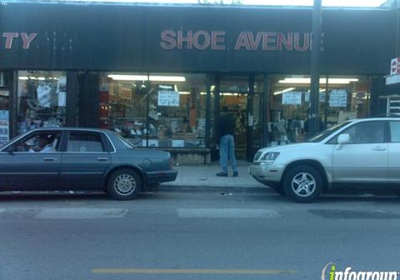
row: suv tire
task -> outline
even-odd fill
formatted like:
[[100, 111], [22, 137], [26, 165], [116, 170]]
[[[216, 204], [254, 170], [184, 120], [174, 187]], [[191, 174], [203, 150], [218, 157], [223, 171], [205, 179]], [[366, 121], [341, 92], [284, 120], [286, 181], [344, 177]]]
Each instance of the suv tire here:
[[286, 174], [284, 178], [283, 185], [284, 190], [287, 195], [296, 202], [307, 203], [314, 201], [320, 194], [323, 187], [323, 182], [320, 173], [314, 168], [310, 166], [304, 165], [300, 165], [291, 168]]

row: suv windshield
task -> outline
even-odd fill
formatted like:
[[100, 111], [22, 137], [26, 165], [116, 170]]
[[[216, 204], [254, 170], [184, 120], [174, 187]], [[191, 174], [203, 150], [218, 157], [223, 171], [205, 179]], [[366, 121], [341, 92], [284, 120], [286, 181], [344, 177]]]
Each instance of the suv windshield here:
[[319, 142], [321, 141], [330, 135], [341, 129], [343, 127], [347, 125], [350, 121], [345, 121], [345, 122], [335, 125], [327, 129], [312, 136], [305, 141], [310, 142]]

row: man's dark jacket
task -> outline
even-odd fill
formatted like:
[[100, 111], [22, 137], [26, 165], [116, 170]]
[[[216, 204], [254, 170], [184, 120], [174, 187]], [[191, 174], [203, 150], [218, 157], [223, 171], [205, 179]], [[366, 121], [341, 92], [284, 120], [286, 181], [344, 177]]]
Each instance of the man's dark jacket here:
[[219, 119], [219, 128], [216, 134], [216, 140], [219, 141], [221, 137], [225, 136], [226, 135], [234, 135], [235, 122], [232, 114], [230, 113], [222, 113]]

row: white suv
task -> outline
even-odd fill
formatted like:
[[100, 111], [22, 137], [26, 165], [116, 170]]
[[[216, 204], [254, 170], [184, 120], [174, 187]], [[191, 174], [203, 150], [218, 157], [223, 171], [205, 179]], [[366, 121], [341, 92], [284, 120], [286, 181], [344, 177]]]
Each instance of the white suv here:
[[370, 118], [368, 119], [356, 119], [347, 121], [332, 127], [311, 138], [306, 142], [260, 149], [256, 154], [253, 162], [249, 169], [250, 174], [258, 181], [275, 189], [278, 193], [287, 195], [298, 202], [310, 202], [316, 199], [322, 191], [337, 187], [347, 186], [356, 187], [378, 187], [393, 188], [396, 192], [400, 193], [400, 118]]

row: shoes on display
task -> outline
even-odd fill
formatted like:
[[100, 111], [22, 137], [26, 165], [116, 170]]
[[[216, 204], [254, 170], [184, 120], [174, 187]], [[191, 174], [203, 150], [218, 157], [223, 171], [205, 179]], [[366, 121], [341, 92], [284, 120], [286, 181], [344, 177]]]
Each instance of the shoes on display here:
[[220, 172], [216, 174], [216, 176], [221, 177], [228, 177], [228, 174], [225, 172]]

